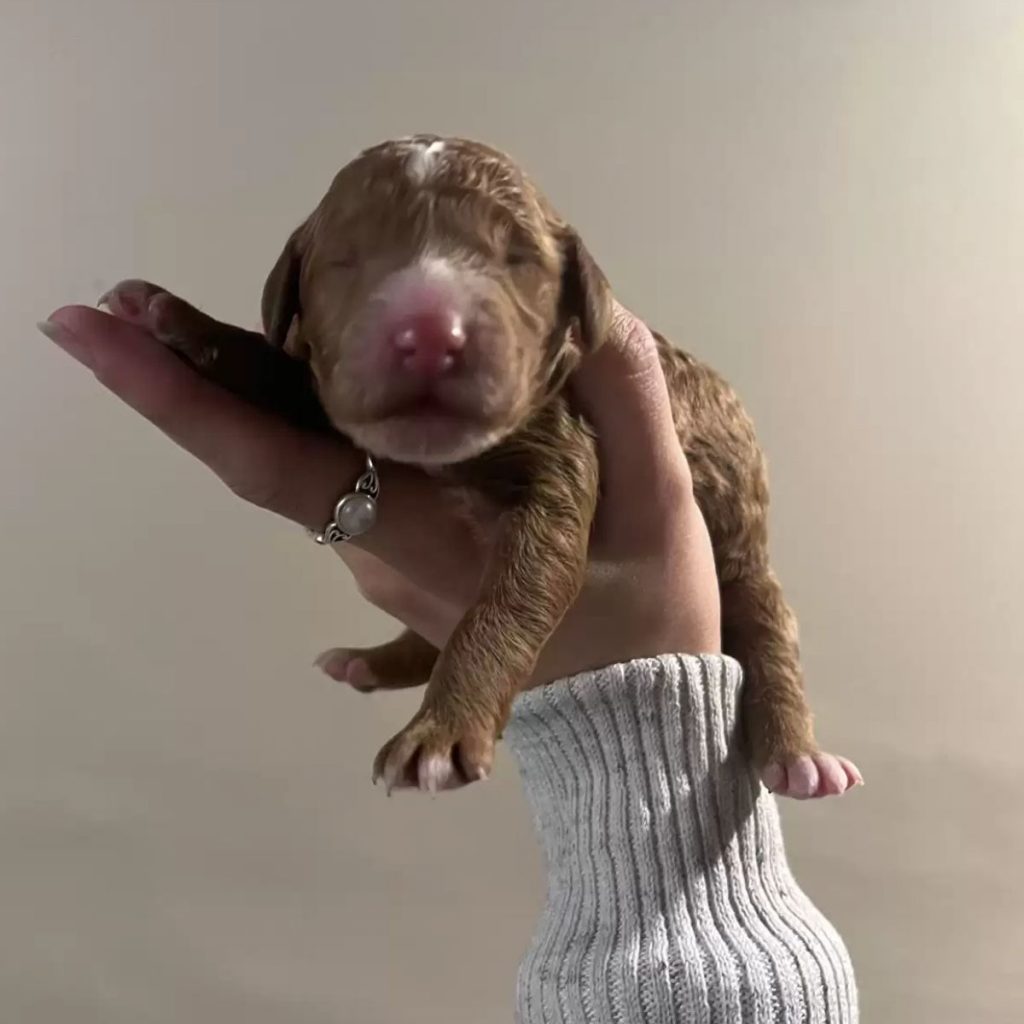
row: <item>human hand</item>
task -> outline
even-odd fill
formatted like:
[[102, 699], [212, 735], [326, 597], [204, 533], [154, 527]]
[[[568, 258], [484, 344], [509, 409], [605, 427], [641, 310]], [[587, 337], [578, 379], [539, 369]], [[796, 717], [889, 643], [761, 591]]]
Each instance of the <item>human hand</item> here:
[[[597, 432], [602, 476], [602, 494], [592, 539], [587, 581], [577, 601], [543, 651], [532, 681], [533, 685], [640, 656], [720, 650], [718, 590], [708, 533], [694, 498], [688, 466], [675, 434], [666, 386], [652, 335], [636, 318], [618, 306], [608, 342], [585, 361], [572, 382], [577, 402]], [[41, 327], [59, 346], [91, 370], [96, 379], [206, 465], [240, 497], [307, 527], [325, 523], [337, 498], [363, 471], [363, 457], [340, 436], [299, 426], [239, 398], [183, 362], [168, 346], [190, 355], [197, 337], [212, 345], [250, 339], [254, 360], [265, 347], [262, 337], [216, 321], [159, 288], [138, 282], [122, 285], [108, 297], [109, 314], [82, 305], [59, 308]], [[442, 646], [475, 597], [489, 539], [486, 514], [471, 532], [449, 493], [424, 473], [408, 466], [382, 466], [379, 520], [368, 533], [336, 547], [366, 598], [435, 646]]]

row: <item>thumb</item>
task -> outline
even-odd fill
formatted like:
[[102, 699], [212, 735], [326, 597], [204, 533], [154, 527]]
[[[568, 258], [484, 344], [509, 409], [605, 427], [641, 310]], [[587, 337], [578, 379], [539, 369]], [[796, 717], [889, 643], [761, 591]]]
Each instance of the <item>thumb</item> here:
[[677, 434], [668, 387], [662, 367], [657, 340], [644, 323], [616, 302], [613, 307], [612, 322], [605, 344], [583, 360], [571, 383], [575, 402], [597, 433], [601, 472], [603, 529], [622, 536], [640, 537], [662, 532], [668, 525], [665, 514], [691, 489], [689, 470]]

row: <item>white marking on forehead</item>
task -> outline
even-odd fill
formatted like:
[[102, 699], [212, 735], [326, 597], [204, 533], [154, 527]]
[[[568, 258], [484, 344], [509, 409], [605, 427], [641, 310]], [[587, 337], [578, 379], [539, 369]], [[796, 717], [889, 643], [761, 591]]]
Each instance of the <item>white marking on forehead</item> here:
[[427, 180], [435, 169], [445, 145], [441, 139], [428, 143], [419, 142], [412, 146], [406, 162], [406, 170], [411, 180], [416, 183], [421, 184]]
[[429, 279], [452, 281], [458, 278], [461, 271], [450, 258], [427, 251], [418, 258], [417, 265], [423, 275]]
[[388, 306], [400, 306], [409, 299], [418, 302], [422, 300], [425, 285], [429, 294], [442, 298], [462, 309], [468, 309], [484, 289], [484, 281], [478, 273], [449, 256], [436, 253], [427, 249], [404, 267], [389, 274], [375, 290], [373, 299]]
[[478, 271], [462, 262], [455, 256], [438, 254], [429, 248], [422, 252], [411, 269], [414, 275], [418, 274], [420, 279], [439, 287], [452, 295], [457, 304], [471, 310], [486, 291], [486, 280]]

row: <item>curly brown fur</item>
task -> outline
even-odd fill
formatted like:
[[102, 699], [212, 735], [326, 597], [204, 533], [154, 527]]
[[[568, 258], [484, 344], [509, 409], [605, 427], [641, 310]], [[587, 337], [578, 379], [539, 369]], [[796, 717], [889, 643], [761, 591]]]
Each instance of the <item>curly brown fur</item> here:
[[[465, 140], [418, 136], [374, 146], [340, 171], [314, 213], [291, 235], [263, 290], [266, 338], [311, 380], [329, 423], [381, 459], [423, 464], [454, 487], [482, 494], [503, 511], [479, 596], [440, 653], [410, 632], [377, 649], [332, 652], [326, 670], [343, 674], [357, 661], [363, 690], [427, 684], [422, 706], [411, 723], [383, 747], [374, 769], [392, 785], [444, 788], [485, 777], [513, 698], [530, 676], [540, 652], [582, 587], [599, 482], [595, 443], [586, 425], [570, 408], [563, 386], [582, 355], [599, 345], [610, 327], [611, 293], [604, 276], [578, 237], [513, 161], [495, 149]], [[803, 688], [795, 620], [769, 562], [767, 529], [768, 489], [763, 457], [750, 419], [730, 386], [714, 371], [656, 334], [680, 441], [691, 465], [697, 502], [709, 526], [721, 588], [724, 651], [740, 660], [745, 672], [745, 725], [755, 762], [781, 782], [817, 751]], [[447, 316], [454, 355], [425, 381], [395, 357], [394, 339], [409, 315], [436, 314]], [[265, 390], [261, 403], [304, 410], [311, 404], [296, 398], [297, 370], [281, 370], [279, 387], [259, 373], [240, 390]], [[186, 323], [180, 333], [203, 331]]]
[[767, 518], [769, 497], [765, 460], [755, 435], [753, 424], [732, 388], [714, 371], [656, 334], [678, 434], [691, 468], [696, 499], [709, 527], [721, 591], [723, 650], [743, 664], [745, 675], [744, 704], [746, 733], [757, 763], [785, 762], [816, 750], [810, 712], [805, 699], [795, 619], [769, 562]]
[[491, 770], [494, 740], [499, 736], [515, 696], [533, 672], [539, 653], [580, 591], [586, 570], [587, 546], [598, 490], [598, 469], [595, 442], [586, 427], [569, 413], [563, 399], [556, 399], [542, 409], [526, 429], [474, 460], [449, 471], [452, 485], [477, 490], [503, 508], [478, 600], [464, 616], [433, 666], [421, 709], [412, 723], [384, 746], [375, 763], [375, 776], [436, 790], [453, 784], [445, 760], [449, 756], [461, 782], [484, 778]]

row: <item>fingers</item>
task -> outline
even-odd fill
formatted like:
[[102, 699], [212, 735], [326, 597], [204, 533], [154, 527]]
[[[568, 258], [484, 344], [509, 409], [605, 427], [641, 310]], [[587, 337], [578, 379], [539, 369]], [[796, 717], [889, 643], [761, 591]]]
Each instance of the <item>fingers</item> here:
[[675, 428], [669, 394], [655, 339], [646, 326], [621, 306], [616, 306], [612, 328], [607, 342], [593, 354], [586, 357], [573, 378], [572, 387], [578, 405], [597, 432], [601, 464], [602, 510], [614, 529], [631, 531], [639, 536], [648, 535], [664, 521], [665, 502], [675, 503], [689, 487], [689, 474]]
[[187, 451], [196, 456], [243, 498], [307, 526], [325, 522], [339, 489], [338, 481], [354, 480], [363, 470], [362, 460], [354, 450], [339, 438], [311, 435], [253, 407], [204, 379], [146, 332], [133, 325], [89, 307], [63, 307], [40, 327], [62, 348], [92, 370], [98, 380]]
[[[339, 436], [307, 432], [236, 397], [200, 375], [144, 329], [89, 307], [74, 306], [59, 309], [39, 327], [57, 344], [92, 371], [100, 382], [209, 468], [240, 497], [302, 525], [319, 528], [330, 519], [335, 502], [365, 470], [364, 456]], [[465, 529], [436, 483], [417, 471], [393, 465], [381, 466], [381, 495], [378, 521], [368, 533], [341, 547], [346, 553], [365, 549], [399, 572], [415, 586], [442, 590], [459, 601], [474, 589], [478, 562]]]

